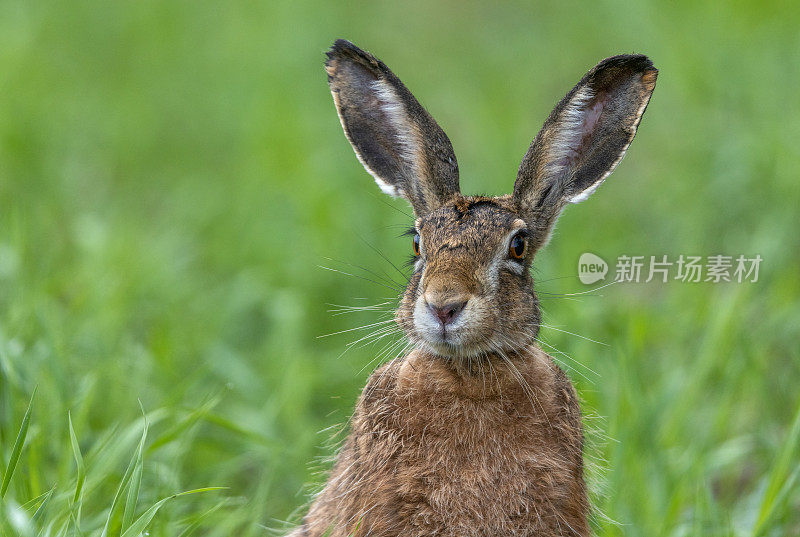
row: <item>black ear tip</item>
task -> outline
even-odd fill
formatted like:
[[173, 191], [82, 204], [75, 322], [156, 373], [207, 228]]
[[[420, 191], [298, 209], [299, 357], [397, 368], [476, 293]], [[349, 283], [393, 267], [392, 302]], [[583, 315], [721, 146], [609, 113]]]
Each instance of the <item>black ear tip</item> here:
[[334, 42], [329, 50], [328, 54], [338, 54], [348, 50], [359, 50], [353, 43], [345, 39], [340, 38]]
[[587, 83], [596, 89], [614, 87], [622, 81], [633, 77], [641, 81], [647, 91], [653, 92], [658, 73], [652, 62], [646, 55], [638, 54], [627, 54], [614, 56], [604, 59], [588, 72], [582, 82]]
[[351, 49], [356, 48], [354, 44], [347, 40], [343, 39], [337, 39], [332, 45], [326, 53], [326, 57], [328, 62], [342, 56], [346, 54], [348, 50], [353, 50]]
[[347, 57], [363, 63], [373, 63], [375, 60], [372, 55], [358, 47], [348, 40], [342, 39], [337, 39], [328, 51], [326, 55], [329, 61], [339, 58]]
[[594, 68], [595, 72], [608, 68], [612, 68], [623, 69], [641, 73], [654, 71], [657, 72], [651, 60], [646, 55], [638, 54], [627, 54], [625, 55], [619, 55], [610, 57], [603, 60]]
[[644, 86], [648, 91], [652, 92], [655, 86], [659, 71], [654, 66], [650, 58], [644, 55], [632, 55], [629, 63], [627, 67], [634, 72], [641, 74], [641, 79]]
[[630, 61], [630, 67], [637, 71], [642, 72], [648, 72], [655, 71], [657, 74], [657, 70], [654, 66], [653, 63], [648, 56], [644, 55], [632, 55]]

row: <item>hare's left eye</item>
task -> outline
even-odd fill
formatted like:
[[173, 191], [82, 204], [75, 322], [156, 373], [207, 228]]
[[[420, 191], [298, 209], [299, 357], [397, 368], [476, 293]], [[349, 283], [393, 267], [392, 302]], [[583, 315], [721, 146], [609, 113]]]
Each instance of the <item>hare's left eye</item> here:
[[514, 259], [523, 259], [527, 251], [527, 242], [525, 234], [519, 233], [514, 236], [509, 244], [509, 256]]
[[414, 235], [413, 240], [413, 251], [415, 256], [419, 256], [420, 254], [420, 236], [418, 233]]

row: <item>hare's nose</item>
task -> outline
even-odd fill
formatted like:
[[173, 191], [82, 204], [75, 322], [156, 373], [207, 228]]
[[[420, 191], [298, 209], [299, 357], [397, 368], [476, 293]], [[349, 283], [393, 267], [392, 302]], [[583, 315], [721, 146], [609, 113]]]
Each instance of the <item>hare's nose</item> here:
[[467, 300], [460, 300], [447, 303], [443, 305], [439, 305], [432, 303], [428, 303], [428, 307], [435, 317], [440, 321], [443, 326], [450, 324], [456, 319], [459, 314], [464, 308], [467, 303]]

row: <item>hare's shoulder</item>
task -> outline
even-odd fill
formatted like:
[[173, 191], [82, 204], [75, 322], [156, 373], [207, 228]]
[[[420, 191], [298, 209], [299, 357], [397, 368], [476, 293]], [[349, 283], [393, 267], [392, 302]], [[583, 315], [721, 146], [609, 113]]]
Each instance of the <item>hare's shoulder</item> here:
[[553, 358], [540, 350], [549, 360], [553, 371], [552, 386], [553, 402], [557, 407], [556, 411], [567, 420], [579, 424], [581, 421], [581, 415], [580, 400], [576, 389], [567, 375], [555, 361]]

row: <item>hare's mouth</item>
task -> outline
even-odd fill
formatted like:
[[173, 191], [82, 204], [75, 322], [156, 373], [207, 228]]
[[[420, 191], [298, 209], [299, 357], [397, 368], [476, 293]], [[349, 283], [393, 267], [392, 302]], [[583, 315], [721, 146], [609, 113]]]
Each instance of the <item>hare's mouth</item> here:
[[449, 312], [442, 313], [441, 308], [432, 307], [421, 298], [416, 304], [413, 315], [415, 332], [420, 342], [436, 354], [447, 356], [455, 356], [474, 351], [477, 343], [473, 327], [480, 324], [477, 313], [469, 302], [461, 306], [456, 314]]
[[452, 357], [459, 356], [469, 352], [472, 347], [469, 343], [465, 341], [463, 335], [455, 331], [443, 330], [436, 332], [418, 331], [419, 336], [424, 346], [437, 355]]
[[423, 337], [431, 344], [444, 345], [448, 347], [458, 347], [464, 345], [462, 330], [443, 328], [433, 331], [427, 331], [423, 333]]

